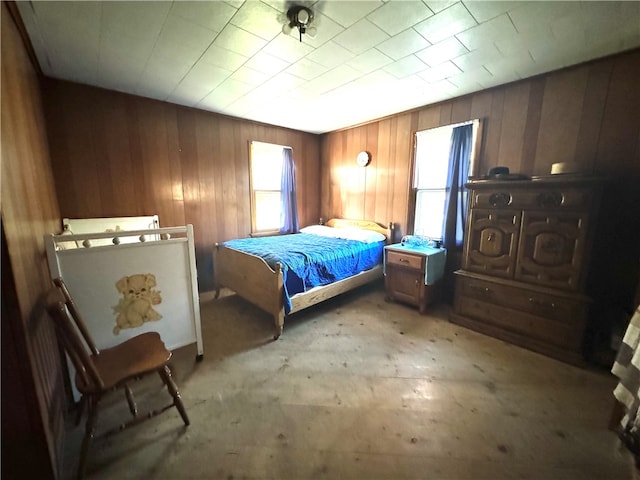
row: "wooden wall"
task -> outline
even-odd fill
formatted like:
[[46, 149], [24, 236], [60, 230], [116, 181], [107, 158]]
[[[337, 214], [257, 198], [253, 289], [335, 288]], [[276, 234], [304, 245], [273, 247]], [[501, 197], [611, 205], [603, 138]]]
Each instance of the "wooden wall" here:
[[53, 167], [61, 214], [68, 218], [142, 215], [159, 214], [160, 226], [194, 225], [199, 283], [202, 291], [211, 288], [211, 254], [214, 243], [234, 238], [248, 236], [251, 229], [249, 178], [249, 142], [253, 140], [290, 146], [293, 150], [296, 167], [299, 218], [302, 225], [317, 222], [319, 215], [320, 181], [319, 136], [238, 119], [158, 101], [61, 81], [49, 80], [45, 90], [47, 119]]
[[[486, 173], [490, 167], [500, 165], [509, 167], [511, 172], [532, 175], [549, 174], [552, 163], [568, 161], [579, 162], [587, 172], [598, 174], [628, 175], [640, 173], [640, 49], [635, 51], [472, 94], [386, 118], [363, 125], [323, 135], [321, 150], [322, 170], [321, 212], [323, 217], [339, 216], [371, 218], [382, 222], [397, 221], [401, 233], [407, 233], [410, 174], [413, 151], [413, 136], [416, 131], [479, 118], [484, 122], [484, 134], [478, 173]], [[355, 167], [355, 157], [360, 150], [369, 150], [373, 155], [372, 163], [366, 168]]]
[[50, 163], [38, 78], [30, 61], [7, 3], [2, 1], [1, 81], [2, 229], [2, 478], [55, 478], [59, 472], [64, 444], [64, 390], [57, 347], [52, 327], [41, 301], [41, 295], [51, 286], [45, 254], [43, 235], [56, 229], [60, 219]]
[[[640, 229], [640, 49], [472, 94], [324, 135], [321, 144], [322, 170], [321, 213], [324, 218], [339, 216], [374, 219], [380, 222], [396, 222], [398, 239], [410, 232], [408, 225], [410, 180], [413, 151], [413, 138], [416, 131], [479, 118], [483, 121], [483, 135], [478, 174], [485, 174], [491, 166], [509, 166], [510, 172], [533, 175], [549, 175], [552, 164], [558, 162], [578, 162], [584, 171], [606, 179], [605, 195], [602, 203], [589, 290], [596, 301], [595, 316], [606, 325], [592, 336], [607, 336], [612, 317], [623, 316], [635, 308], [633, 298], [639, 281]], [[460, 252], [448, 252], [444, 287], [445, 299], [452, 299], [453, 271], [460, 266]], [[367, 168], [355, 167], [356, 154], [367, 149], [374, 157]]]

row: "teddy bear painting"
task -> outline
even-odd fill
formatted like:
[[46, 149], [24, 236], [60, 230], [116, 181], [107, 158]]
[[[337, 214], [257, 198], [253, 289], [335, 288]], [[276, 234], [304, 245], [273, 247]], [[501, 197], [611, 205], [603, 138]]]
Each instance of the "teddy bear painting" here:
[[117, 306], [113, 307], [116, 317], [116, 325], [113, 329], [114, 335], [118, 335], [122, 329], [138, 327], [149, 321], [157, 321], [163, 317], [152, 307], [162, 302], [161, 292], [156, 290], [156, 280], [155, 275], [149, 273], [145, 274], [135, 274], [122, 277], [115, 285], [117, 290], [122, 295]]

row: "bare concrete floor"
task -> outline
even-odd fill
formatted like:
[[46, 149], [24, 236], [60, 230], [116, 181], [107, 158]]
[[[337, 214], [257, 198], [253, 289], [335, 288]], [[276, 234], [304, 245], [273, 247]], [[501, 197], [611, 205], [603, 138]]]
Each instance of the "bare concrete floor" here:
[[[633, 479], [635, 474], [631, 458], [607, 428], [615, 380], [607, 372], [577, 368], [449, 323], [447, 305], [436, 306], [424, 317], [410, 307], [385, 302], [382, 284], [373, 284], [289, 317], [282, 338], [272, 342], [272, 320], [259, 310], [231, 293], [215, 301], [210, 293], [200, 295], [205, 356], [203, 362], [195, 362], [195, 345], [175, 351], [172, 368], [191, 419], [191, 426], [184, 427], [175, 409], [116, 435], [95, 440], [90, 451], [86, 479], [509, 479]], [[129, 414], [122, 394], [105, 400], [99, 421], [99, 430], [116, 424]], [[141, 410], [151, 403], [150, 397], [169, 398], [156, 377], [134, 384]], [[75, 467], [82, 428], [69, 433], [66, 471], [70, 478]]]

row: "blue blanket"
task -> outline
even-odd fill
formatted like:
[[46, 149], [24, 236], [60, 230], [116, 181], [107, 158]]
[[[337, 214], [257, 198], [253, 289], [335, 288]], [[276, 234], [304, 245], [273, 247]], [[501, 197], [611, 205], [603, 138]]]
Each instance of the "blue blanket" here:
[[304, 292], [314, 287], [329, 284], [349, 277], [360, 272], [371, 269], [382, 262], [384, 242], [365, 243], [357, 241], [305, 233], [298, 234], [230, 240], [222, 244], [226, 247], [246, 252], [261, 257], [274, 269], [279, 262], [283, 273], [285, 296], [285, 313], [289, 313], [291, 306], [290, 297], [297, 293]]

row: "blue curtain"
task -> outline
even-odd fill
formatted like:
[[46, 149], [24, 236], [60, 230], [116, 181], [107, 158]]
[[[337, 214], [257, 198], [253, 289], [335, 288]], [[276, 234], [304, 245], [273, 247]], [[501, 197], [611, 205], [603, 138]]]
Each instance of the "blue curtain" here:
[[473, 124], [468, 124], [454, 128], [452, 132], [447, 181], [447, 196], [445, 202], [445, 210], [443, 230], [443, 246], [448, 249], [461, 248], [463, 244], [463, 240], [467, 210], [467, 193], [464, 185], [468, 180], [472, 142]]
[[299, 231], [299, 227], [297, 207], [296, 194], [295, 167], [293, 157], [292, 149], [288, 148], [283, 148], [283, 165], [281, 183], [281, 222], [280, 233], [295, 233]]

